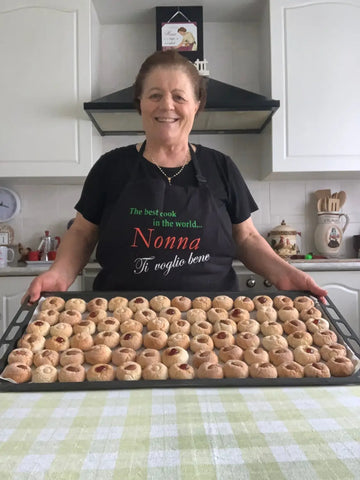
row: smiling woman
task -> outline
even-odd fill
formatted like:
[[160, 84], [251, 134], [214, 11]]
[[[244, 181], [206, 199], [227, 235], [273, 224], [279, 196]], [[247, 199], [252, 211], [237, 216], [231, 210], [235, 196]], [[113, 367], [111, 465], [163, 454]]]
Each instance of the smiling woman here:
[[42, 290], [66, 290], [86, 262], [98, 241], [96, 256], [102, 268], [92, 287], [99, 291], [144, 290], [203, 291], [238, 291], [237, 279], [233, 266], [233, 258], [238, 258], [249, 268], [280, 288], [312, 291], [316, 295], [325, 295], [325, 291], [316, 286], [310, 277], [291, 266], [277, 255], [255, 228], [250, 215], [257, 207], [238, 169], [228, 156], [214, 149], [188, 143], [196, 114], [204, 107], [206, 100], [205, 81], [192, 63], [175, 50], [157, 51], [144, 61], [136, 78], [134, 102], [142, 118], [146, 139], [140, 144], [118, 148], [103, 155], [93, 167], [86, 179], [80, 199], [75, 207], [78, 213], [74, 222], [63, 238], [54, 263], [50, 269], [33, 281], [29, 289], [32, 302], [38, 298]]

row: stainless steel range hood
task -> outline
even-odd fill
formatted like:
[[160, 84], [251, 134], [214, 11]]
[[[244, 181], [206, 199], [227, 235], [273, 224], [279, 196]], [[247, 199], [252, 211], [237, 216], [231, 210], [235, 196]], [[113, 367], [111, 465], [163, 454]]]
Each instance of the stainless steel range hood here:
[[[279, 108], [280, 102], [240, 88], [209, 78], [207, 82], [207, 100], [205, 109], [196, 117], [192, 133], [216, 134], [223, 133], [260, 133], [271, 118], [275, 111]], [[101, 135], [122, 135], [143, 134], [141, 117], [136, 110], [133, 103], [133, 87], [129, 87], [90, 102], [84, 103], [84, 108], [93, 123]]]

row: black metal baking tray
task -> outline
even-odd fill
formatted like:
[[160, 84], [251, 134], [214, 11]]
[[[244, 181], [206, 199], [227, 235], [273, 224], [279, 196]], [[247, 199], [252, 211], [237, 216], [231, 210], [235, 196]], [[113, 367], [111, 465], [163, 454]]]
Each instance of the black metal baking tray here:
[[[238, 378], [208, 379], [174, 380], [152, 380], [124, 381], [117, 380], [104, 382], [91, 382], [87, 381], [76, 383], [68, 382], [42, 383], [28, 383], [16, 384], [0, 379], [0, 392], [52, 391], [106, 390], [145, 388], [169, 388], [190, 387], [194, 388], [205, 387], [255, 387], [322, 386], [360, 384], [360, 368], [349, 377], [312, 378], [308, 377], [294, 379], [290, 378], [258, 379], [249, 377], [244, 379]], [[82, 298], [87, 302], [96, 297], [103, 297], [109, 300], [116, 296], [123, 296], [129, 299], [140, 296], [150, 299], [154, 296], [161, 294], [172, 298], [178, 295], [186, 296], [193, 299], [198, 296], [208, 296], [213, 298], [218, 295], [227, 295], [233, 299], [241, 295], [253, 297], [257, 295], [267, 295], [273, 298], [277, 295], [286, 295], [293, 299], [298, 296], [305, 295], [311, 296], [309, 292], [299, 291], [279, 291], [273, 292], [251, 291], [251, 295], [248, 291], [229, 292], [225, 291], [217, 292], [132, 291], [114, 291], [44, 292], [41, 296], [61, 296], [65, 301], [71, 298]], [[0, 375], [6, 365], [9, 353], [15, 348], [19, 339], [23, 334], [32, 317], [38, 303], [30, 307], [25, 304], [21, 306], [0, 340]], [[360, 340], [354, 331], [346, 321], [329, 297], [326, 297], [326, 304], [316, 304], [316, 307], [322, 310], [325, 318], [329, 320], [331, 326], [337, 334], [340, 341], [360, 360]]]

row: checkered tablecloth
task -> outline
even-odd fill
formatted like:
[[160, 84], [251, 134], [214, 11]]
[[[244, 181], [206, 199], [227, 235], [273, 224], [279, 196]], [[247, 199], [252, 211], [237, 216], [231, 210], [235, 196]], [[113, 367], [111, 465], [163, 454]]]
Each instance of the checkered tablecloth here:
[[46, 480], [167, 479], [222, 479], [298, 479], [302, 480], [327, 479], [360, 479], [360, 386], [339, 387], [278, 388], [160, 389], [78, 392], [17, 393], [0, 393], [0, 479], [27, 479]]

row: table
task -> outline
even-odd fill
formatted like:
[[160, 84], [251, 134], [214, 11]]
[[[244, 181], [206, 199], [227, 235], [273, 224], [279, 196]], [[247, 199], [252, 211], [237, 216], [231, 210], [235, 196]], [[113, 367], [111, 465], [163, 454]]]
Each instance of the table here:
[[176, 388], [30, 393], [0, 393], [0, 478], [22, 480], [123, 479], [130, 480], [154, 479], [228, 480], [255, 479], [343, 480], [360, 478], [360, 386], [329, 387], [249, 388]]

